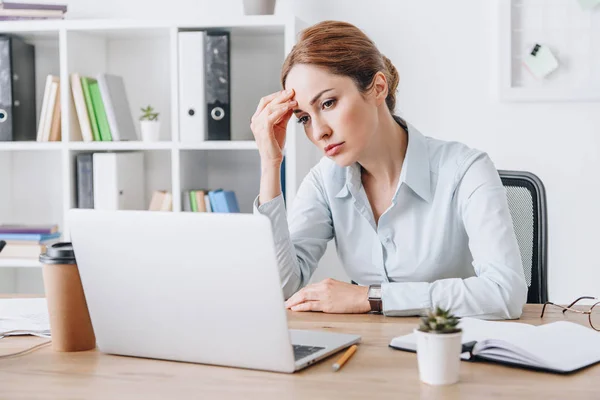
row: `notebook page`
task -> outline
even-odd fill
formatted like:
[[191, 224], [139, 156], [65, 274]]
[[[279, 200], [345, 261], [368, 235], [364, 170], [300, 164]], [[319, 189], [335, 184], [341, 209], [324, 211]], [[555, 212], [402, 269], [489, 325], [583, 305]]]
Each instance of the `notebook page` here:
[[44, 298], [36, 298], [32, 299], [0, 299], [0, 338], [12, 335], [22, 335], [31, 334], [44, 337], [49, 337], [50, 333], [50, 327], [46, 299]]
[[[465, 317], [460, 319], [459, 327], [463, 330], [462, 340], [462, 344], [473, 341], [479, 342], [488, 339], [498, 339], [503, 340], [506, 338], [510, 338], [516, 335], [523, 335], [523, 332], [529, 332], [536, 327], [531, 325], [517, 322], [494, 321], [490, 321], [473, 318]], [[390, 344], [391, 346], [408, 350], [416, 351], [416, 335], [412, 333], [407, 335], [393, 338]]]
[[575, 323], [564, 321], [558, 321], [536, 327], [533, 334], [512, 338], [510, 343], [525, 350], [536, 357], [544, 361], [547, 367], [563, 371], [571, 371], [600, 361], [600, 333], [592, 329]]

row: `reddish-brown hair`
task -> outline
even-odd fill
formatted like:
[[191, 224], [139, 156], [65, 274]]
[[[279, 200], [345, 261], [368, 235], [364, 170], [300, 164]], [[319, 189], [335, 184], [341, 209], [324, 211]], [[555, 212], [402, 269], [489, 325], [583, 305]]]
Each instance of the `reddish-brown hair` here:
[[389, 59], [381, 54], [374, 43], [365, 33], [355, 26], [349, 23], [337, 21], [324, 21], [302, 30], [298, 41], [294, 46], [284, 62], [282, 69], [281, 82], [284, 88], [289, 72], [295, 64], [307, 64], [321, 67], [333, 74], [351, 78], [355, 83], [359, 91], [364, 94], [372, 89], [374, 76], [378, 72], [382, 72], [386, 77], [388, 85], [388, 93], [385, 104], [393, 115], [396, 104], [396, 92], [399, 80], [398, 72]]

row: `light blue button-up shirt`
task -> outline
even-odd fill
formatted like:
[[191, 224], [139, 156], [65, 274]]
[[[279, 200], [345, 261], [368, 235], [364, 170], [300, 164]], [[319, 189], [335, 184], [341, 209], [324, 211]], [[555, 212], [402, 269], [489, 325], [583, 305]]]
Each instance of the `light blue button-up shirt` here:
[[338, 255], [349, 278], [362, 285], [382, 283], [383, 313], [388, 316], [419, 315], [436, 306], [450, 309], [459, 316], [472, 316], [490, 319], [519, 318], [527, 296], [527, 287], [504, 188], [494, 165], [487, 154], [456, 142], [446, 142], [424, 136], [408, 123], [408, 145], [398, 185], [390, 206], [376, 223], [365, 191], [362, 185], [360, 165], [341, 167], [325, 157], [310, 171], [301, 184], [287, 217], [282, 195], [259, 206], [256, 198], [254, 212], [268, 216], [271, 220], [284, 295], [286, 299], [308, 283], [331, 239], [335, 240]]

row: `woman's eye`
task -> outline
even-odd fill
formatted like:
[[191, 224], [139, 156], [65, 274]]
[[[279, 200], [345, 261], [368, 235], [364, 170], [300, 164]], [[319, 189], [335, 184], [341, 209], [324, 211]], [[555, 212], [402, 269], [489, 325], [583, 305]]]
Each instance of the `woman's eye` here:
[[334, 99], [330, 99], [330, 100], [325, 101], [322, 106], [324, 109], [328, 109], [332, 107], [334, 105], [335, 101]]
[[304, 117], [299, 118], [297, 122], [300, 124], [305, 125], [307, 122], [307, 116], [302, 116]]

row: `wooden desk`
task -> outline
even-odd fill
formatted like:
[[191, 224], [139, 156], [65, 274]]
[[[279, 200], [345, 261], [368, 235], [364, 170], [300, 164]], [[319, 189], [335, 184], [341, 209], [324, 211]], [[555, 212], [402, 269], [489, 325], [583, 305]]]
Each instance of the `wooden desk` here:
[[[329, 315], [317, 313], [295, 313], [289, 312], [290, 328], [322, 330], [361, 334], [362, 341], [357, 352], [340, 372], [332, 373], [331, 366], [338, 354], [295, 374], [284, 374], [182, 363], [105, 355], [97, 351], [77, 353], [54, 353], [49, 346], [23, 356], [0, 360], [0, 398], [21, 399], [121, 399], [138, 398], [142, 399], [237, 398], [309, 399], [334, 398], [379, 399], [384, 398], [407, 399], [486, 399], [490, 398], [557, 399], [600, 399], [600, 364], [572, 375], [564, 376], [530, 371], [491, 364], [462, 362], [459, 384], [443, 387], [431, 387], [419, 381], [416, 355], [387, 347], [393, 337], [408, 333], [417, 325], [417, 318], [397, 318], [372, 315]], [[564, 319], [587, 324], [587, 320], [574, 313], [562, 314], [552, 307], [542, 321], [539, 317], [541, 305], [527, 305], [520, 322], [539, 324]], [[12, 353], [45, 340], [33, 337], [10, 337], [0, 340], [0, 354]]]

